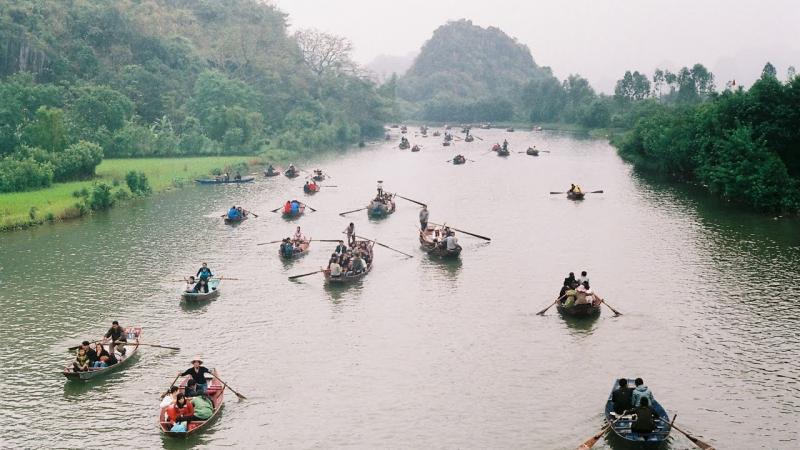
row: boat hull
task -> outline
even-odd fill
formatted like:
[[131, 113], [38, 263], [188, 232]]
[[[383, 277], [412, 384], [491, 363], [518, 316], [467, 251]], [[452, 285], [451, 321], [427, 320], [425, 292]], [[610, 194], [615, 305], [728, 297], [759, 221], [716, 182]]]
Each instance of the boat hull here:
[[569, 309], [560, 303], [556, 305], [558, 312], [564, 316], [582, 318], [598, 317], [601, 312], [601, 304], [596, 305], [588, 304], [572, 305]]
[[193, 293], [182, 291], [181, 294], [181, 299], [188, 302], [202, 302], [211, 300], [216, 298], [219, 296], [221, 289], [221, 280], [212, 278], [208, 281], [209, 289], [208, 293], [201, 292]]
[[[419, 230], [419, 240], [422, 250], [426, 252], [428, 255], [440, 258], [458, 258], [462, 250], [462, 246], [458, 245], [455, 250], [448, 250], [440, 245], [440, 237], [443, 236], [443, 227], [439, 226], [429, 226], [425, 231]], [[433, 242], [435, 238], [438, 242]]]
[[367, 210], [368, 217], [373, 218], [383, 218], [387, 217], [395, 212], [396, 208], [395, 202], [392, 200], [387, 204], [389, 205], [377, 202], [372, 202], [368, 205]]
[[[208, 381], [207, 395], [211, 398], [213, 405], [213, 413], [206, 421], [189, 421], [186, 432], [174, 432], [170, 431], [172, 425], [165, 421], [167, 407], [160, 408], [159, 413], [158, 425], [162, 434], [169, 437], [184, 438], [197, 434], [208, 428], [219, 416], [223, 406], [224, 392], [225, 386], [215, 377]], [[181, 382], [179, 386], [179, 392], [184, 393], [187, 382], [191, 377], [187, 376]], [[218, 371], [212, 368], [212, 373], [218, 376]]]
[[244, 177], [238, 180], [232, 179], [228, 180], [220, 179], [196, 179], [195, 181], [200, 184], [237, 184], [253, 182], [255, 179], [255, 177], [250, 176], [248, 177]]
[[[617, 381], [615, 381], [605, 407], [605, 417], [608, 423], [613, 423], [611, 428], [615, 435], [622, 439], [627, 441], [640, 443], [655, 444], [663, 442], [667, 440], [671, 430], [669, 415], [656, 399], [651, 406], [661, 420], [656, 420], [657, 428], [651, 433], [643, 433], [632, 431], [631, 428], [633, 422], [632, 418], [628, 419], [624, 418], [616, 420], [618, 418], [614, 413], [614, 404], [612, 400], [613, 393], [618, 387]], [[634, 386], [634, 379], [628, 379], [628, 386]]]
[[567, 194], [567, 198], [571, 200], [584, 200], [586, 194], [582, 192], [581, 193], [569, 192]]
[[[92, 379], [97, 378], [119, 371], [127, 366], [129, 362], [138, 351], [140, 345], [126, 346], [127, 349], [125, 358], [119, 359], [118, 363], [108, 367], [99, 369], [91, 369], [85, 372], [74, 372], [72, 366], [68, 366], [63, 370], [63, 374], [68, 380], [75, 381], [86, 381]], [[125, 329], [128, 342], [138, 342], [142, 332], [142, 327], [129, 327]]]

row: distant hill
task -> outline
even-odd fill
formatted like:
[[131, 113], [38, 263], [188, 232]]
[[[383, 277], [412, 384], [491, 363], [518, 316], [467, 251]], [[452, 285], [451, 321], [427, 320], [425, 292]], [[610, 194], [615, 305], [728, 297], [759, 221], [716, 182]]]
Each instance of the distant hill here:
[[373, 74], [378, 81], [382, 82], [387, 80], [394, 74], [400, 76], [404, 75], [413, 63], [416, 56], [416, 51], [402, 56], [398, 55], [387, 55], [383, 54], [376, 57], [370, 62], [365, 65], [366, 69]]
[[518, 42], [496, 27], [481, 28], [465, 18], [441, 26], [435, 30], [431, 39], [426, 42], [406, 74], [399, 80], [398, 93], [400, 97], [413, 102], [424, 101], [439, 97], [460, 97], [476, 99], [499, 97], [510, 100], [517, 95], [523, 85], [532, 79], [542, 76], [551, 76], [549, 69], [537, 66], [527, 46]]

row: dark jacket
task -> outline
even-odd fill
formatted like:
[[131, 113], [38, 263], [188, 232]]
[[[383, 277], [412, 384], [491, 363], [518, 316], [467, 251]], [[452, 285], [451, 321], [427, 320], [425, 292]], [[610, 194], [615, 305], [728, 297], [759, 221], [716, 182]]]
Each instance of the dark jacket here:
[[194, 379], [195, 383], [200, 384], [206, 385], [207, 381], [204, 375], [206, 373], [211, 373], [210, 370], [201, 365], [197, 371], [192, 367], [183, 372], [182, 376], [190, 375]]
[[642, 433], [651, 433], [656, 427], [656, 422], [658, 418], [657, 414], [648, 406], [638, 406], [634, 411], [637, 417], [631, 428], [634, 431]]
[[103, 337], [107, 338], [111, 338], [113, 342], [114, 341], [122, 341], [126, 342], [127, 339], [124, 328], [119, 325], [116, 330], [112, 326]]
[[632, 395], [633, 389], [629, 387], [625, 387], [623, 388], [619, 388], [612, 393], [612, 401], [614, 405], [614, 411], [618, 414], [622, 414], [626, 410], [632, 409]]

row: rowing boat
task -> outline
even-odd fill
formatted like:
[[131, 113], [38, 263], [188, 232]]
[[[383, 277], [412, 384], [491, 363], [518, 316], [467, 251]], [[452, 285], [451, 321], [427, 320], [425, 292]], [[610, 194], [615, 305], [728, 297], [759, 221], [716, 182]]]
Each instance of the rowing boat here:
[[403, 141], [399, 144], [399, 148], [402, 150], [410, 148], [410, 143], [407, 141]]
[[567, 198], [571, 200], [582, 200], [584, 199], [586, 194], [583, 192], [567, 192]]
[[198, 302], [207, 301], [218, 297], [221, 289], [221, 279], [217, 278], [212, 278], [208, 280], [209, 292], [187, 292], [184, 290], [181, 291], [181, 299], [190, 302]]
[[526, 151], [527, 156], [528, 155], [535, 156], [539, 156], [539, 151], [540, 150], [529, 147]]
[[[627, 441], [650, 444], [653, 443], [660, 443], [666, 441], [671, 431], [669, 416], [664, 408], [655, 399], [650, 406], [658, 416], [660, 420], [656, 420], [656, 429], [650, 433], [644, 433], [633, 431], [631, 428], [634, 422], [635, 414], [629, 414], [621, 416], [614, 412], [613, 392], [620, 387], [615, 379], [614, 385], [605, 406], [605, 417], [608, 422], [612, 424], [611, 428], [616, 435]], [[628, 378], [628, 386], [634, 386], [634, 380]]]
[[387, 203], [372, 199], [367, 207], [367, 211], [368, 217], [373, 218], [380, 218], [387, 217], [395, 212], [396, 208], [396, 205], [393, 199], [389, 199]]
[[497, 154], [497, 156], [504, 157], [506, 157], [510, 155], [510, 151], [507, 149], [499, 148], [501, 149], [496, 150]]
[[295, 170], [288, 170], [284, 172], [284, 175], [288, 178], [292, 179], [297, 177], [298, 175], [299, 177], [299, 171]]
[[466, 142], [472, 142], [474, 141], [474, 137], [471, 135], [469, 135], [464, 138], [465, 143]]
[[318, 173], [314, 172], [316, 173], [312, 176], [313, 181], [321, 182], [325, 180], [327, 176], [323, 173]]
[[445, 231], [445, 226], [429, 224], [424, 231], [422, 230], [419, 231], [419, 240], [422, 248], [427, 254], [438, 257], [445, 258], [456, 258], [460, 255], [462, 248], [460, 245], [456, 244], [456, 248], [452, 250], [448, 250], [443, 246], [443, 242]]
[[226, 179], [222, 177], [218, 177], [214, 179], [196, 179], [195, 182], [202, 184], [235, 184], [246, 183], [254, 181], [255, 177], [250, 176], [246, 177], [242, 177], [241, 179]]
[[450, 146], [451, 144], [451, 142], [446, 140], [447, 141], [443, 141], [442, 145], [445, 146]]
[[279, 171], [269, 171], [265, 170], [263, 174], [267, 177], [271, 177], [278, 176], [282, 173]]
[[330, 284], [345, 284], [357, 281], [365, 277], [371, 270], [373, 266], [373, 262], [374, 252], [373, 254], [374, 241], [355, 240], [356, 248], [363, 248], [365, 244], [369, 257], [369, 262], [365, 265], [365, 269], [361, 272], [358, 273], [346, 272], [339, 276], [332, 276], [330, 269], [323, 269], [322, 272], [325, 278], [325, 281]]
[[304, 211], [307, 205], [300, 203], [297, 212], [292, 212], [291, 210], [287, 213], [285, 209], [282, 213], [282, 216], [286, 219], [291, 219], [296, 218], [304, 214]]
[[598, 301], [594, 304], [574, 304], [569, 307], [564, 306], [564, 300], [557, 302], [556, 307], [558, 312], [564, 316], [585, 318], [598, 316], [601, 312], [601, 305]]
[[225, 224], [234, 225], [234, 224], [238, 224], [248, 219], [249, 218], [249, 214], [247, 213], [243, 213], [243, 214], [237, 217], [232, 218], [226, 215], [223, 220]]
[[297, 258], [305, 255], [309, 251], [310, 243], [310, 238], [301, 241], [298, 245], [294, 245], [292, 254], [288, 255], [283, 252], [280, 245], [278, 249], [278, 254], [280, 258], [287, 259], [292, 259]]
[[420, 151], [420, 147], [418, 145], [414, 145], [411, 149], [411, 152], [418, 152]]
[[[176, 432], [170, 431], [173, 425], [166, 421], [166, 414], [168, 406], [162, 407], [159, 411], [159, 428], [163, 434], [167, 436], [184, 438], [198, 433], [212, 423], [218, 417], [223, 405], [223, 399], [225, 386], [216, 377], [218, 373], [217, 369], [212, 369], [213, 378], [209, 380], [206, 395], [211, 399], [213, 406], [213, 413], [208, 419], [201, 421], [189, 421], [187, 425], [187, 431], [183, 432]], [[191, 376], [187, 376], [181, 382], [179, 386], [179, 393], [184, 393], [186, 385]]]
[[465, 164], [466, 160], [465, 156], [460, 155], [455, 156], [452, 161], [454, 165], [456, 165]]
[[303, 191], [307, 194], [313, 194], [319, 192], [321, 188], [320, 185], [316, 184], [305, 184], [303, 187]]
[[104, 368], [91, 368], [87, 371], [79, 372], [75, 372], [72, 365], [65, 367], [62, 374], [69, 380], [83, 381], [106, 375], [117, 371], [125, 367], [139, 349], [139, 338], [142, 332], [142, 327], [129, 327], [125, 329], [126, 338], [129, 342], [133, 342], [137, 345], [125, 346], [126, 350], [125, 356], [117, 356], [118, 363]]

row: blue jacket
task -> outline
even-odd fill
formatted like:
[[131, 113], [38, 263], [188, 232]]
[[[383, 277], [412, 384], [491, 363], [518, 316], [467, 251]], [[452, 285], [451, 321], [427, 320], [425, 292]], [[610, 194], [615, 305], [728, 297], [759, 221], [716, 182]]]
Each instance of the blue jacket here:
[[238, 210], [236, 208], [232, 208], [228, 211], [227, 215], [229, 219], [236, 219], [240, 218], [240, 214]]
[[642, 398], [647, 398], [650, 406], [652, 407], [654, 399], [652, 393], [646, 385], [642, 385], [635, 388], [632, 394], [632, 403], [633, 407], [638, 407]]

